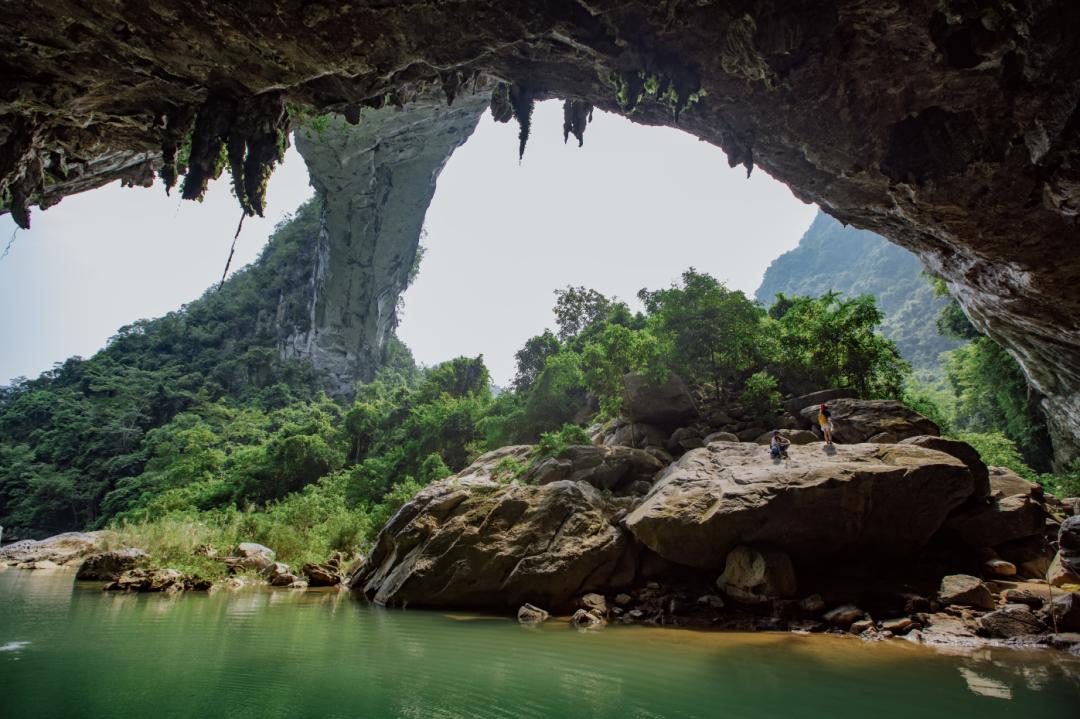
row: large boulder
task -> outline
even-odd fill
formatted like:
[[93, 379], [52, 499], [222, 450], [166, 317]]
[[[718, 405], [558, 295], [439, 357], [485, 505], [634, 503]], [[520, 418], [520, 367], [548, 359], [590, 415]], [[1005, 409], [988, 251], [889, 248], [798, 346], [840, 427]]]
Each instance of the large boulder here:
[[1044, 531], [1047, 514], [1043, 505], [1024, 495], [1013, 495], [984, 504], [964, 509], [953, 516], [946, 522], [946, 526], [955, 533], [967, 544], [973, 547], [993, 547], [1017, 540], [1041, 535]]
[[135, 567], [138, 562], [149, 557], [143, 550], [135, 548], [125, 549], [98, 553], [90, 555], [84, 559], [76, 574], [76, 580], [83, 581], [116, 581], [121, 574]]
[[232, 572], [253, 571], [262, 574], [269, 572], [275, 564], [275, 551], [259, 543], [246, 542], [240, 544], [235, 548], [230, 557], [225, 558], [224, 562]]
[[[834, 426], [833, 437], [835, 442], [850, 444], [866, 442], [880, 435], [888, 434], [896, 441], [921, 435], [940, 436], [939, 427], [932, 421], [900, 402], [893, 400], [872, 400], [840, 399], [829, 403]], [[799, 411], [802, 418], [813, 427], [817, 427], [818, 406], [810, 406]]]
[[797, 588], [795, 573], [790, 558], [785, 553], [767, 548], [741, 545], [734, 548], [727, 556], [723, 573], [717, 580], [717, 586], [730, 597], [744, 603], [759, 604], [794, 595]]
[[630, 586], [635, 577], [639, 550], [628, 533], [617, 525], [617, 517], [631, 505], [632, 500], [611, 497], [584, 481], [559, 480], [542, 485], [497, 481], [495, 469], [508, 456], [524, 462], [530, 447], [507, 447], [485, 455], [459, 474], [428, 486], [402, 507], [380, 532], [369, 558], [349, 584], [377, 603], [416, 606], [514, 608], [528, 602], [558, 611], [572, 608], [574, 599], [583, 593]]
[[[819, 437], [811, 431], [798, 429], [780, 429], [780, 435], [786, 439], [793, 445], [805, 445], [820, 441]], [[770, 445], [773, 433], [771, 430], [757, 436], [754, 441], [760, 445]]]
[[1046, 625], [1027, 606], [1020, 604], [1011, 604], [979, 617], [978, 622], [980, 629], [991, 637], [1005, 639], [1013, 637], [1040, 634], [1046, 630]]
[[643, 449], [650, 446], [657, 447], [663, 447], [667, 444], [668, 434], [660, 428], [654, 425], [641, 422], [628, 422], [617, 427], [613, 433], [609, 435], [602, 441], [605, 446], [623, 446]]
[[973, 486], [972, 474], [962, 462], [946, 454], [910, 445], [868, 445], [838, 446], [826, 451], [821, 444], [790, 447], [788, 463], [775, 464], [758, 444], [716, 442], [688, 453], [660, 474], [647, 498], [624, 521], [638, 540], [664, 558], [681, 564], [703, 568], [721, 568], [728, 553], [739, 543], [766, 544], [798, 557], [817, 558], [841, 553], [856, 554], [904, 555], [924, 545], [942, 524], [950, 511], [970, 497]]
[[900, 440], [900, 444], [911, 444], [946, 453], [959, 459], [971, 470], [975, 484], [975, 488], [972, 499], [977, 501], [990, 497], [990, 473], [988, 467], [982, 460], [977, 450], [967, 443], [962, 441], [931, 435], [918, 435]]
[[789, 414], [797, 416], [805, 409], [809, 407], [817, 407], [822, 403], [828, 403], [840, 399], [857, 399], [857, 393], [851, 389], [827, 389], [796, 397], [782, 402], [783, 409]]
[[995, 606], [993, 597], [989, 587], [978, 578], [970, 575], [958, 574], [943, 577], [939, 591], [939, 597], [942, 603], [971, 606], [980, 609], [991, 609]]
[[97, 550], [101, 541], [102, 532], [68, 532], [40, 540], [24, 540], [0, 549], [0, 563], [13, 565], [40, 562], [51, 562], [61, 565], [81, 559]]
[[1040, 503], [1045, 502], [1045, 493], [1042, 486], [1021, 477], [1010, 469], [1002, 467], [990, 467], [989, 472], [989, 483], [991, 496], [999, 498], [1021, 495], [1031, 498]]
[[654, 383], [643, 375], [631, 373], [624, 376], [624, 411], [633, 422], [641, 422], [668, 427], [680, 426], [698, 417], [698, 410], [693, 397], [685, 382], [676, 375], [671, 375], [664, 383]]
[[574, 445], [566, 448], [555, 457], [543, 459], [525, 473], [523, 480], [528, 483], [543, 484], [564, 480], [589, 483], [598, 489], [619, 492], [631, 489], [636, 482], [651, 483], [655, 476], [665, 465], [656, 457], [647, 451], [623, 446]]

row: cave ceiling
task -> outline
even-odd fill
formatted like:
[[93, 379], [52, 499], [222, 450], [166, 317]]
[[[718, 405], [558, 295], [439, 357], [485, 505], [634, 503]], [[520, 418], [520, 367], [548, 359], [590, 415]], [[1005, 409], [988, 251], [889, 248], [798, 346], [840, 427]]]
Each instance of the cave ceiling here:
[[197, 198], [226, 165], [244, 211], [261, 213], [266, 177], [281, 156], [289, 129], [306, 116], [332, 111], [362, 123], [365, 109], [399, 105], [436, 90], [448, 101], [479, 83], [495, 82], [491, 108], [497, 119], [520, 121], [526, 153], [529, 111], [535, 99], [567, 99], [567, 131], [578, 135], [592, 106], [647, 124], [676, 126], [725, 150], [731, 164], [769, 173], [844, 222], [877, 232], [918, 253], [929, 270], [942, 276], [977, 326], [1007, 347], [1020, 361], [1050, 416], [1061, 461], [1077, 454], [1080, 436], [1080, 4], [1074, 0], [911, 0], [710, 0], [656, 2], [464, 0], [456, 2], [211, 2], [15, 0], [0, 14], [0, 202], [25, 227], [30, 205], [45, 207], [70, 194], [117, 179], [146, 185], [157, 173], [187, 198]]

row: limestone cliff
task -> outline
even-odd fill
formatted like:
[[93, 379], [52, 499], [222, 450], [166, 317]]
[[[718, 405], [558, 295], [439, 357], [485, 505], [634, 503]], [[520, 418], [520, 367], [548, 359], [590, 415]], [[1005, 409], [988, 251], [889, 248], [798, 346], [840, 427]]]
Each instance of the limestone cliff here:
[[336, 115], [325, 128], [297, 130], [296, 145], [307, 162], [312, 182], [323, 201], [320, 225], [306, 296], [307, 321], [287, 330], [280, 347], [285, 358], [306, 358], [325, 376], [330, 393], [348, 393], [356, 379], [369, 379], [378, 367], [381, 347], [395, 325], [398, 300], [407, 285], [416, 254], [423, 221], [441, 171], [452, 152], [470, 136], [488, 102], [488, 93], [476, 92], [459, 97], [450, 108], [442, 98], [412, 103], [405, 109], [391, 107], [365, 111], [356, 127]]

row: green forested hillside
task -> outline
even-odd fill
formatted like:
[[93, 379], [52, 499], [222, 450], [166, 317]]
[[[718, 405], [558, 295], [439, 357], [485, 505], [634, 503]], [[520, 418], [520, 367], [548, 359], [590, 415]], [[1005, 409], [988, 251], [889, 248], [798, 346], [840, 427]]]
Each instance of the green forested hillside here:
[[871, 232], [844, 226], [824, 212], [820, 211], [796, 248], [780, 256], [770, 265], [756, 294], [759, 301], [769, 305], [777, 294], [818, 296], [832, 290], [847, 296], [872, 295], [884, 316], [880, 331], [896, 343], [902, 356], [917, 369], [938, 369], [940, 352], [956, 348], [961, 342], [938, 333], [934, 320], [948, 299], [935, 296], [915, 255]]

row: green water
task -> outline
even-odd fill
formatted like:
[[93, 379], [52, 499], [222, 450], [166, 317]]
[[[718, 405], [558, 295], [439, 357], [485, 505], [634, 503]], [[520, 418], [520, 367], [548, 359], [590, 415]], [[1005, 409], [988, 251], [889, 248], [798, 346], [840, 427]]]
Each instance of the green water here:
[[254, 590], [173, 596], [107, 594], [90, 585], [72, 586], [71, 573], [0, 570], [0, 718], [58, 717], [410, 717], [611, 717], [641, 719], [656, 717], [816, 717], [864, 719], [961, 717], [1067, 717], [1080, 715], [1080, 664], [1059, 654], [985, 651], [951, 657], [901, 641], [867, 645], [856, 639], [775, 634], [726, 634], [626, 627], [581, 634], [558, 622], [531, 631], [504, 619], [372, 608], [341, 593]]

